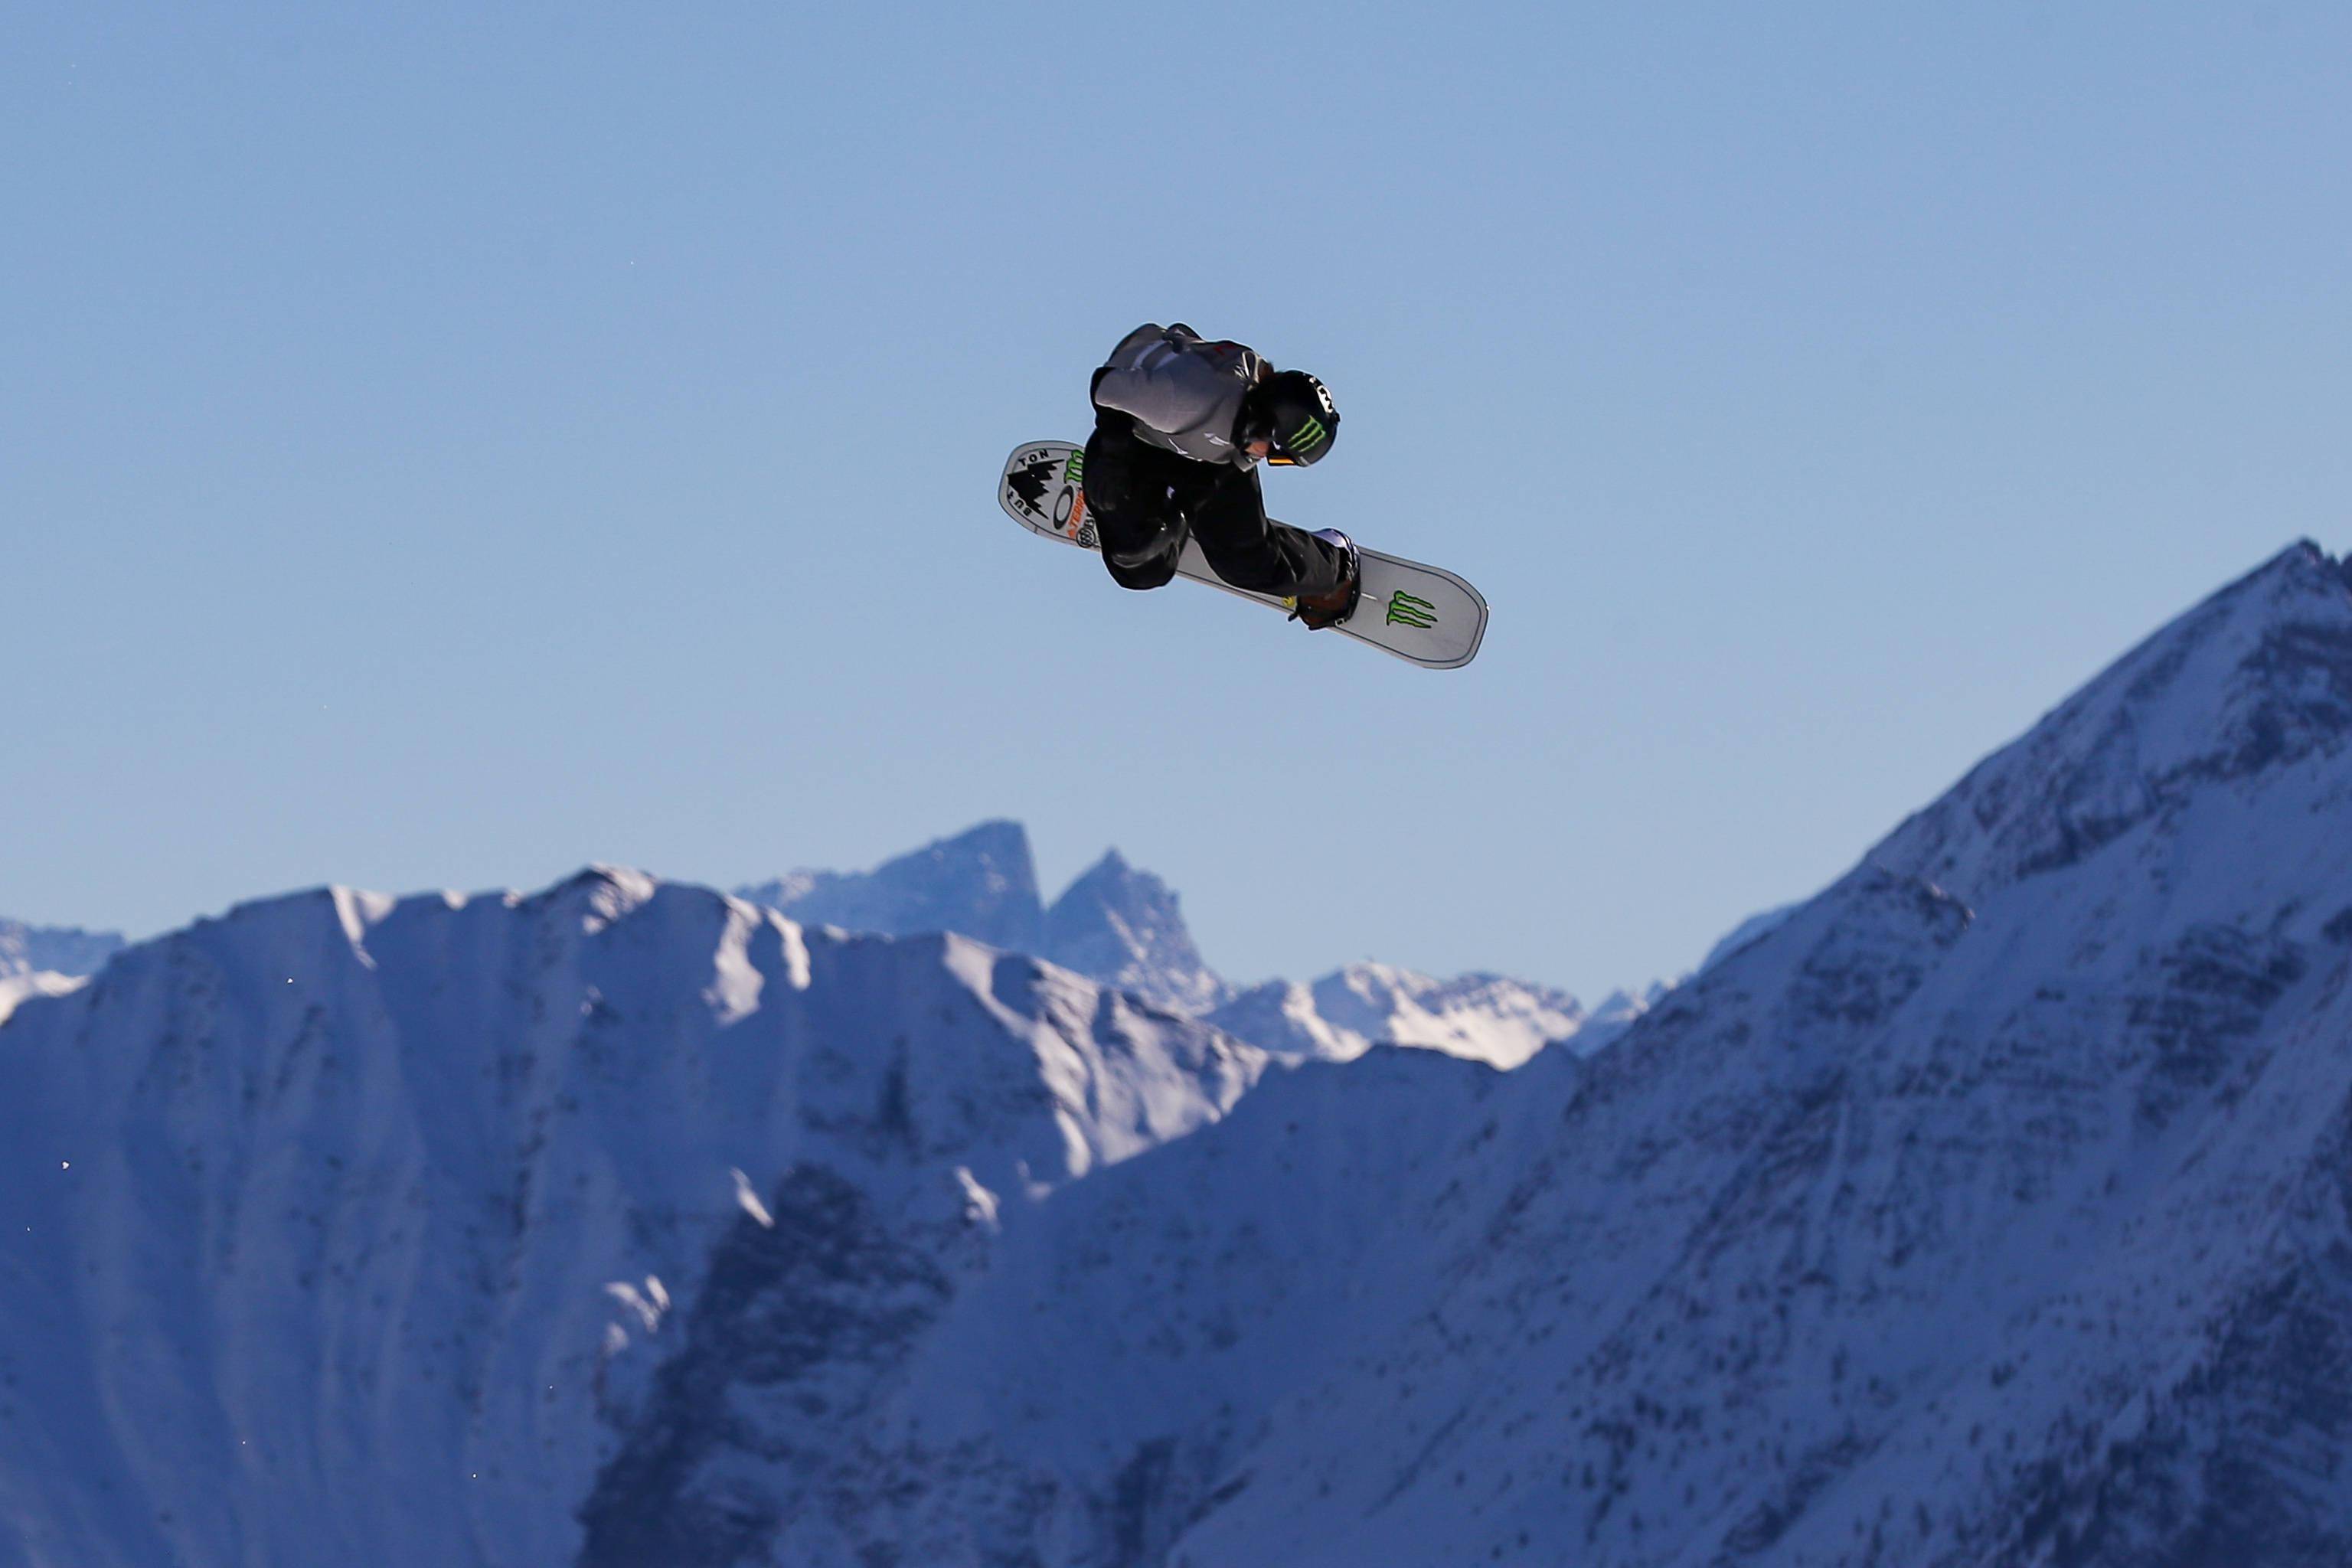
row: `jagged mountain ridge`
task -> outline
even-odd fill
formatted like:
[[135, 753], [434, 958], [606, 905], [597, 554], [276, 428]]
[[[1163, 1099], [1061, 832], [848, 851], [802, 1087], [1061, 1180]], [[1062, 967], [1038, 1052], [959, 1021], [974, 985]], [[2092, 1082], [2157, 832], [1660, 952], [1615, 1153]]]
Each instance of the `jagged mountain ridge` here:
[[804, 869], [737, 889], [737, 896], [778, 910], [801, 923], [895, 935], [952, 931], [1007, 950], [1042, 954], [1045, 917], [1026, 830], [1015, 821], [992, 820], [911, 851], [863, 874]]
[[1269, 1048], [1327, 1060], [1348, 1060], [1381, 1043], [1433, 1049], [1504, 1068], [1516, 1068], [1552, 1043], [1585, 1055], [1610, 1042], [1644, 1005], [1621, 994], [1611, 999], [1609, 1015], [1598, 1021], [1568, 992], [1482, 973], [1444, 981], [1392, 966], [1366, 963], [1348, 965], [1309, 985], [1276, 981], [1254, 987], [1205, 1015], [1218, 1027]]
[[43, 928], [0, 917], [0, 1023], [5, 1023], [19, 1003], [28, 997], [62, 995], [71, 991], [125, 945], [125, 939], [116, 932], [92, 932], [76, 928]]
[[1129, 865], [1114, 848], [1080, 876], [1049, 906], [1041, 900], [1026, 828], [1015, 822], [992, 819], [859, 873], [806, 870], [738, 889], [737, 895], [802, 921], [898, 936], [950, 930], [1008, 950], [1041, 956], [1162, 1006], [1189, 1013], [1203, 1012], [1223, 999], [1230, 989], [1202, 960], [1183, 921], [1179, 899], [1160, 879]]
[[2027, 736], [1975, 767], [1954, 790], [1908, 821], [1871, 854], [1874, 863], [1951, 888], [1974, 900], [2040, 873], [2074, 865], [2146, 823], [2162, 824], [2187, 809], [2208, 787], [2237, 787], [2260, 775], [2334, 752], [2352, 720], [2352, 663], [2340, 624], [2341, 601], [2352, 571], [2306, 542], [2193, 608], [2046, 716]]
[[1157, 877], [1132, 867], [1113, 848], [1079, 876], [1044, 914], [1038, 953], [1051, 961], [1164, 1006], [1195, 1016], [1209, 1013], [1229, 995], [1232, 988], [1204, 962], [1185, 924], [1177, 894]]
[[[503, 995], [503, 1027], [527, 1042], [533, 996], [563, 1023], [537, 1052], [622, 1074], [586, 1102], [603, 1109], [557, 1142], [657, 1173], [732, 1161], [684, 1123], [718, 1116], [754, 1139], [783, 1103], [793, 1165], [748, 1167], [746, 1190], [678, 1178], [650, 1244], [554, 1277], [530, 1254], [571, 1247], [576, 1231], [494, 1252], [530, 1289], [458, 1336], [482, 1367], [548, 1369], [554, 1438], [591, 1429], [587, 1447], [492, 1489], [413, 1464], [397, 1478], [434, 1520], [390, 1539], [466, 1554], [572, 1542], [584, 1563], [2324, 1563], [2352, 1555], [2352, 1520], [2333, 1478], [2352, 1457], [2352, 600], [2341, 566], [2298, 546], [2161, 632], [1874, 849], [1822, 895], [1661, 999], [1611, 1049], [1542, 1053], [1509, 1074], [1425, 1051], [1379, 1051], [1257, 1078], [1264, 1060], [1205, 1030], [1155, 1052], [1076, 1026], [1108, 1010], [1155, 1031], [1192, 1029], [1048, 968], [941, 939], [937, 965], [961, 977], [930, 1002], [995, 1021], [948, 1030], [924, 1063], [1092, 1061], [1011, 1113], [1008, 1137], [1052, 1147], [1062, 1180], [971, 1163], [996, 1120], [899, 1152], [907, 1092], [864, 988], [913, 989], [877, 956], [923, 944], [803, 939], [840, 985], [744, 989], [717, 935], [739, 916], [608, 921], [583, 945], [639, 977], [622, 1000], [571, 952], [571, 915], [479, 900], [433, 944], [359, 943], [427, 1025]], [[257, 1513], [244, 1473], [205, 1472], [224, 1500], [169, 1523], [44, 1482], [58, 1411], [104, 1413], [147, 1463], [233, 1426], [184, 1415], [216, 1382], [335, 1416], [348, 1373], [303, 1383], [299, 1300], [275, 1327], [295, 1349], [226, 1381], [176, 1370], [232, 1312], [141, 1320], [133, 1304], [191, 1295], [90, 1287], [174, 1247], [156, 1228], [224, 1205], [186, 1195], [267, 1178], [237, 1206], [251, 1248], [307, 1245], [309, 1219], [282, 1208], [287, 1144], [204, 1062], [359, 1061], [371, 984], [348, 991], [316, 1023], [277, 1006], [278, 938], [219, 942], [142, 1010], [113, 989], [28, 1004], [0, 1037], [0, 1264], [37, 1289], [0, 1299], [0, 1565], [15, 1531], [56, 1562], [77, 1527], [147, 1530], [178, 1556], [124, 1550], [115, 1561], [240, 1561], [323, 1507], [295, 1476]], [[84, 1121], [124, 1148], [112, 1225], [58, 1224], [73, 1240], [21, 1244], [16, 1224], [61, 1184], [28, 1133]], [[710, 1063], [751, 1040], [832, 1042], [784, 1076], [811, 1087], [805, 1102], [738, 1091], [646, 1093], [680, 1051]], [[1125, 1058], [1193, 1089], [1121, 1158], [1068, 1157], [1131, 1120], [1082, 1088]], [[631, 1336], [610, 1363], [530, 1349], [567, 1277], [604, 1312], [560, 1321]], [[73, 1377], [94, 1323], [129, 1334], [111, 1398], [90, 1400]], [[454, 1223], [415, 1277], [503, 1278]], [[431, 1073], [432, 1104], [468, 1112], [515, 1068]], [[777, 952], [791, 927], [689, 889], [650, 889], [640, 910], [739, 910]], [[453, 1183], [431, 1211], [496, 1213], [513, 1190], [485, 1169]], [[337, 962], [352, 944], [340, 910], [310, 910], [303, 940]], [[169, 1398], [141, 1409], [121, 1380], [150, 1376]], [[841, 1026], [816, 1029], [809, 994], [831, 996]], [[646, 1129], [689, 1152], [630, 1153]]]
[[93, 973], [127, 943], [121, 934], [109, 931], [90, 931], [77, 928], [35, 927], [17, 920], [0, 918], [0, 981], [44, 973], [68, 978], [79, 978]]
[[1048, 906], [1041, 903], [1026, 829], [1011, 821], [992, 821], [928, 845], [864, 874], [803, 870], [738, 889], [738, 895], [801, 921], [897, 934], [950, 929], [1045, 959], [1160, 1006], [1209, 1020], [1270, 1050], [1336, 1059], [1349, 1058], [1378, 1042], [1418, 1046], [1508, 1068], [1554, 1041], [1588, 1053], [1606, 1043], [1662, 992], [1616, 994], [1594, 1015], [1559, 989], [1486, 973], [1444, 980], [1371, 962], [1348, 965], [1307, 985], [1281, 981], [1238, 988], [1210, 968], [1185, 926], [1178, 896], [1163, 880], [1109, 850]]

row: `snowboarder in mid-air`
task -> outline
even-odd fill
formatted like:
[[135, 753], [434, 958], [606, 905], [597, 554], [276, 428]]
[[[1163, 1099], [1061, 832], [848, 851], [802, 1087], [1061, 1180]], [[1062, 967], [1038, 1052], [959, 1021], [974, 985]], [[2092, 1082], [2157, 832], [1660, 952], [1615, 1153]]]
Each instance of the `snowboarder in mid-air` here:
[[1146, 324], [1123, 338], [1092, 378], [1096, 428], [1084, 451], [1083, 492], [1110, 575], [1128, 589], [1155, 589], [1172, 579], [1187, 537], [1197, 540], [1210, 566], [1227, 584], [1293, 600], [1293, 616], [1313, 630], [1339, 624], [1354, 611], [1360, 591], [1361, 562], [1353, 542], [1335, 529], [1311, 533], [1267, 519], [1255, 464], [1309, 466], [1328, 454], [1336, 441], [1339, 416], [1324, 384], [1301, 370], [1276, 371], [1244, 344], [1204, 341], [1188, 326]]

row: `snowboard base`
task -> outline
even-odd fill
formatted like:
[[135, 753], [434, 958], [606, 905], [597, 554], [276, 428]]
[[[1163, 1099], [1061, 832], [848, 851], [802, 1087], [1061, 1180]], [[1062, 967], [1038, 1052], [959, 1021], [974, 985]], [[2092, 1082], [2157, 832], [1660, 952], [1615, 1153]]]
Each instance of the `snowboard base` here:
[[[1481, 595], [1468, 582], [1449, 571], [1364, 547], [1358, 542], [1363, 574], [1361, 595], [1355, 612], [1329, 630], [1426, 668], [1456, 668], [1472, 661], [1482, 641], [1489, 609]], [[1006, 462], [999, 490], [1003, 510], [1032, 532], [1095, 552], [1100, 541], [1085, 511], [1082, 447], [1067, 442], [1043, 441], [1016, 447]], [[1216, 575], [1195, 541], [1188, 539], [1175, 568], [1179, 575], [1286, 613], [1294, 607], [1292, 600], [1238, 588]]]

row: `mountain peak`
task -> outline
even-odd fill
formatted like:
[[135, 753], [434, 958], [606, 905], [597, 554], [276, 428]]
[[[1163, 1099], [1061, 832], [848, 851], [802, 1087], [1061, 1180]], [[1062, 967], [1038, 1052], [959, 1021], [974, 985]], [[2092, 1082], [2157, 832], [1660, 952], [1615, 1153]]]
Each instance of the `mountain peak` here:
[[1132, 867], [1112, 847], [1070, 885], [1045, 914], [1042, 953], [1052, 961], [1177, 1011], [1198, 1014], [1218, 1005], [1229, 989], [1202, 959], [1184, 922], [1178, 894], [1158, 877]]
[[740, 897], [780, 910], [797, 921], [897, 935], [950, 930], [1011, 951], [1036, 952], [1042, 936], [1044, 915], [1028, 835], [1019, 822], [993, 818], [861, 873], [803, 870], [737, 889]]
[[2162, 627], [2050, 713], [2023, 737], [1985, 760], [1939, 801], [1912, 817], [1869, 854], [1871, 863], [1950, 889], [1971, 902], [2032, 875], [2075, 863], [2144, 825], [2167, 819], [2200, 791], [2317, 757], [2340, 756], [2352, 734], [2352, 572], [2307, 540], [2292, 546]]
[[1167, 886], [1160, 878], [1134, 868], [1116, 847], [1110, 847], [1076, 877], [1060, 897], [1065, 900], [1080, 888], [1118, 887], [1139, 881], [1162, 887]]

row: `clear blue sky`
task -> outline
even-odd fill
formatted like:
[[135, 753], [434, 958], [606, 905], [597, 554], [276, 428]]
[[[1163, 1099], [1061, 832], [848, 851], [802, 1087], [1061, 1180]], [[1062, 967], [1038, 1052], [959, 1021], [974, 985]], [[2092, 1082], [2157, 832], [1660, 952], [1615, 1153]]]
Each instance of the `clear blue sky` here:
[[[1112, 843], [1178, 886], [1210, 960], [1243, 978], [1375, 956], [1437, 971], [1488, 966], [1592, 990], [1682, 967], [1747, 911], [1809, 891], [2145, 631], [2299, 535], [2352, 544], [2352, 12], [2335, 5], [1723, 5], [782, 6], [16, 7], [0, 68], [0, 914], [152, 932], [247, 897], [332, 879], [394, 890], [540, 885], [594, 858], [727, 886], [796, 865], [858, 867], [992, 815], [1024, 818], [1056, 885]], [[1000, 514], [992, 479], [1016, 441], [1083, 433], [1088, 368], [1140, 320], [1182, 320], [1325, 376], [1348, 421], [1331, 462], [1267, 479], [1276, 514], [1454, 566], [1487, 589], [1495, 619], [1475, 667], [1431, 675], [1183, 585], [1136, 595]]]

